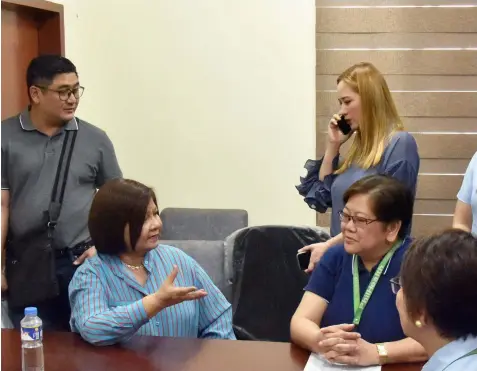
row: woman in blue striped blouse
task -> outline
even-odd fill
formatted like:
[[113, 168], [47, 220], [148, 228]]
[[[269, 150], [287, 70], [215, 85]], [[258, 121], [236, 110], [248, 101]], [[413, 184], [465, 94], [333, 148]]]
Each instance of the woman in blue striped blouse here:
[[72, 331], [80, 333], [85, 340], [96, 345], [108, 345], [127, 340], [134, 335], [235, 339], [232, 327], [232, 313], [231, 306], [203, 269], [190, 257], [176, 248], [158, 244], [162, 223], [158, 213], [157, 201], [152, 189], [132, 180], [116, 179], [105, 184], [98, 192], [93, 201], [89, 217], [89, 229], [98, 253], [79, 267], [69, 286], [69, 295], [72, 313], [70, 322]]

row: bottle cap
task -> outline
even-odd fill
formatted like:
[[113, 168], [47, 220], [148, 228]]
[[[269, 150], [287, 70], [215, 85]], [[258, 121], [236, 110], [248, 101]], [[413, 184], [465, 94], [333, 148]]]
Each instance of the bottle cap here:
[[24, 314], [26, 316], [37, 316], [37, 308], [35, 307], [27, 307], [26, 309], [25, 307]]

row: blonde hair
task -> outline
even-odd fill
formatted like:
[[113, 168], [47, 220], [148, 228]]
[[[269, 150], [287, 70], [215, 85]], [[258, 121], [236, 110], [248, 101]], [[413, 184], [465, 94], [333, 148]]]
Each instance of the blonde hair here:
[[383, 76], [372, 63], [362, 62], [352, 66], [342, 73], [337, 79], [337, 83], [343, 82], [347, 84], [355, 93], [359, 94], [361, 101], [361, 115], [359, 121], [359, 128], [356, 132], [347, 157], [335, 174], [341, 174], [353, 164], [355, 164], [365, 169], [375, 166], [380, 162], [385, 148], [386, 142], [392, 132], [405, 130], [387, 84]]

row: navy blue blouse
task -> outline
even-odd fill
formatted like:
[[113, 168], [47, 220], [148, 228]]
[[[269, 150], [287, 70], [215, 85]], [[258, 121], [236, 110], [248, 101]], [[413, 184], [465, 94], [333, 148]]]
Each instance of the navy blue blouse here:
[[[341, 174], [337, 175], [331, 174], [325, 177], [323, 181], [319, 181], [319, 173], [322, 161], [308, 160], [305, 166], [308, 172], [307, 176], [301, 179], [301, 184], [296, 187], [299, 192], [304, 198], [305, 202], [312, 208], [321, 213], [325, 213], [328, 208], [331, 207], [331, 224], [330, 233], [332, 237], [341, 232], [340, 221], [338, 213], [344, 208], [343, 196], [345, 192], [353, 183], [366, 176], [376, 174], [390, 175], [407, 185], [415, 195], [420, 162], [417, 145], [413, 136], [407, 132], [403, 131], [394, 134], [384, 152], [380, 163], [376, 166], [366, 170], [354, 165]], [[338, 170], [339, 155], [333, 160], [333, 169]], [[412, 230], [410, 225], [408, 231]]]
[[[327, 301], [328, 305], [321, 322], [320, 327], [326, 327], [343, 323], [352, 324], [354, 316], [353, 292], [352, 255], [346, 252], [343, 245], [337, 245], [327, 250], [314, 270], [305, 290], [314, 293]], [[402, 260], [411, 242], [411, 238], [406, 238], [394, 254], [384, 271], [376, 286], [370, 299], [363, 312], [359, 326], [356, 330], [366, 342], [373, 343], [390, 342], [400, 340], [406, 337], [403, 332], [395, 302], [396, 298], [391, 289], [390, 279], [399, 275]], [[360, 296], [362, 299], [379, 263], [369, 273], [358, 256], [360, 285]]]

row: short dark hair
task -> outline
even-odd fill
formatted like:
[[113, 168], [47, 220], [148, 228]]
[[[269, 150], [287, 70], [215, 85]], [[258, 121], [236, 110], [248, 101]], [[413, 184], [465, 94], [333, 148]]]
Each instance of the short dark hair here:
[[413, 194], [409, 188], [403, 183], [393, 177], [385, 175], [369, 175], [357, 181], [352, 185], [348, 189], [344, 194], [343, 199], [345, 205], [352, 196], [367, 194], [371, 201], [371, 208], [379, 221], [386, 223], [401, 221], [401, 227], [398, 234], [399, 238], [404, 238], [408, 233], [408, 229], [412, 219], [414, 199]]
[[27, 69], [26, 80], [28, 92], [28, 96], [30, 97], [29, 90], [31, 86], [40, 85], [50, 86], [57, 75], [67, 73], [74, 73], [78, 75], [75, 65], [68, 59], [59, 55], [41, 55], [31, 60]]
[[143, 227], [149, 202], [152, 198], [157, 207], [157, 200], [154, 191], [149, 187], [136, 181], [128, 179], [115, 179], [109, 181], [100, 188], [94, 197], [90, 211], [88, 223], [91, 238], [98, 252], [111, 255], [117, 255], [123, 252], [127, 251], [124, 235], [125, 227], [129, 224], [130, 237], [132, 248], [134, 249]]
[[412, 319], [423, 312], [427, 314], [441, 336], [451, 339], [464, 338], [470, 335], [477, 336], [477, 311], [476, 307], [477, 299], [477, 239], [469, 233], [461, 230], [451, 229], [437, 234], [415, 240], [406, 253], [401, 268], [401, 282], [408, 312]]

